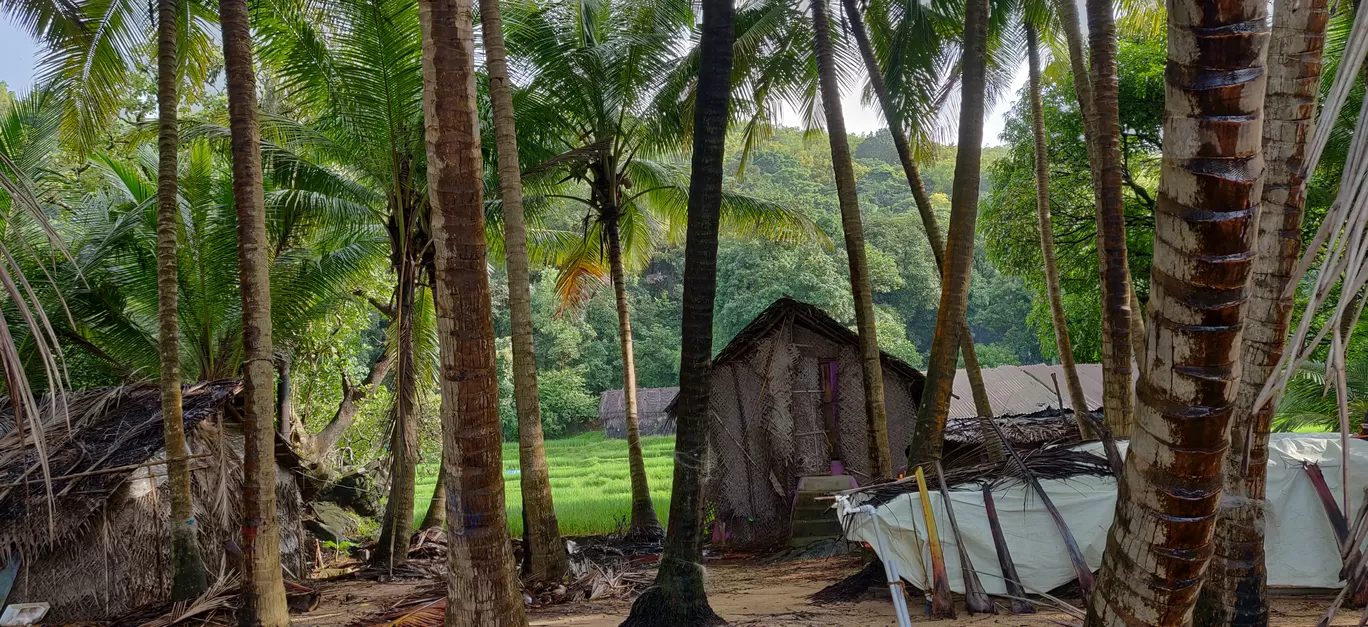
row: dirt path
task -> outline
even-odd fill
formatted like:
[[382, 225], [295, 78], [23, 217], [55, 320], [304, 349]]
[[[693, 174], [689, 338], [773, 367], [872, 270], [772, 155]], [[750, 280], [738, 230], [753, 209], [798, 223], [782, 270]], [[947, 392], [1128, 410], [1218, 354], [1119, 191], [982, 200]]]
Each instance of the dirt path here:
[[[733, 625], [751, 627], [889, 627], [897, 623], [886, 594], [871, 595], [871, 599], [852, 604], [817, 606], [808, 602], [807, 596], [861, 568], [859, 558], [841, 557], [767, 564], [752, 561], [725, 561], [709, 563], [707, 586], [712, 607]], [[293, 624], [305, 627], [342, 627], [391, 607], [398, 599], [412, 598], [426, 587], [428, 595], [442, 594], [432, 581], [381, 584], [361, 581], [349, 581], [326, 587], [321, 605], [315, 612], [294, 616]], [[530, 624], [537, 627], [617, 627], [630, 611], [630, 600], [588, 601], [529, 610]], [[1062, 613], [1046, 611], [1030, 616], [1001, 615], [968, 617], [960, 603], [957, 621], [932, 621], [923, 615], [920, 606], [914, 605], [912, 623], [954, 626], [1023, 626], [1079, 623]], [[1303, 627], [1316, 624], [1331, 600], [1328, 596], [1307, 597], [1274, 597], [1271, 625], [1275, 627]], [[1333, 625], [1357, 625], [1357, 611], [1343, 610]]]

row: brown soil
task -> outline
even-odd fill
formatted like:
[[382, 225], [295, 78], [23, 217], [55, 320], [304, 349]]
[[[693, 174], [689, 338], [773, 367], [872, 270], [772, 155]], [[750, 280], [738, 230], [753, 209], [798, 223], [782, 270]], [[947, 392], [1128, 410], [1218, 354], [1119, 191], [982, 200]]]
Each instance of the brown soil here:
[[[807, 596], [861, 568], [859, 557], [841, 557], [765, 564], [752, 560], [725, 560], [709, 563], [707, 587], [712, 607], [733, 625], [755, 627], [888, 627], [896, 624], [892, 606], [884, 591], [867, 595], [869, 600], [848, 604], [818, 606], [808, 602]], [[293, 624], [309, 627], [341, 627], [387, 610], [402, 599], [412, 599], [424, 594], [424, 587], [441, 594], [432, 581], [393, 583], [347, 581], [323, 586], [323, 600], [317, 611], [293, 617]], [[528, 614], [531, 625], [541, 627], [618, 627], [630, 610], [629, 599], [589, 601], [531, 609]], [[924, 616], [920, 603], [912, 605], [913, 623], [934, 623], [951, 627], [956, 625], [997, 626], [1079, 624], [1065, 614], [1043, 608], [1039, 614], [1024, 616], [1005, 615], [968, 617], [962, 604], [956, 605], [960, 616], [956, 621], [932, 621]], [[1278, 627], [1302, 627], [1316, 624], [1332, 599], [1327, 596], [1274, 597], [1271, 626]], [[1344, 609], [1333, 625], [1357, 625], [1358, 612]], [[1077, 598], [1065, 600], [1077, 604]]]

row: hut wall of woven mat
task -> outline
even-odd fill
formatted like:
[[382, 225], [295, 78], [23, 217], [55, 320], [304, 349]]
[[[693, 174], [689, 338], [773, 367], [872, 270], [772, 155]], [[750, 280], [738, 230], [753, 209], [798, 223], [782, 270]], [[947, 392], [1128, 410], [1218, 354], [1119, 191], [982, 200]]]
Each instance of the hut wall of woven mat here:
[[[857, 336], [815, 307], [782, 298], [743, 330], [714, 361], [709, 423], [709, 449], [705, 495], [716, 520], [724, 525], [727, 545], [739, 547], [766, 547], [784, 542], [790, 535], [792, 509], [799, 477], [830, 474], [833, 453], [861, 483], [868, 479], [871, 467]], [[913, 367], [885, 354], [883, 368], [891, 453], [895, 468], [902, 465], [912, 433], [922, 377]], [[823, 410], [823, 363], [835, 362], [836, 433], [828, 434]]]
[[[23, 562], [9, 602], [50, 602], [49, 621], [100, 620], [169, 598], [169, 495], [166, 484], [163, 441], [159, 390], [151, 385], [78, 391], [67, 396], [66, 411], [43, 411], [40, 424], [51, 477], [136, 466], [140, 467], [52, 481], [52, 499], [48, 497], [29, 434], [28, 445], [20, 448], [12, 414], [0, 416], [0, 486], [28, 481], [20, 487], [0, 488], [0, 561], [21, 553]], [[230, 381], [189, 386], [184, 393], [184, 416], [192, 470], [192, 490], [201, 551], [211, 576], [231, 570], [224, 544], [240, 537], [243, 432], [230, 407], [241, 384]], [[302, 567], [302, 503], [296, 478], [283, 466], [277, 474], [277, 498], [283, 562], [288, 570]]]

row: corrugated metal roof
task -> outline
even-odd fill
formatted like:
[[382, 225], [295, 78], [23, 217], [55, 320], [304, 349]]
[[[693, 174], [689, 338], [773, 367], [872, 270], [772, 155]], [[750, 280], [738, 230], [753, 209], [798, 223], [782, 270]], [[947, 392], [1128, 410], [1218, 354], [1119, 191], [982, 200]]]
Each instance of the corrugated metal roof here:
[[[1036, 364], [1024, 366], [1003, 366], [981, 370], [985, 385], [994, 412], [996, 416], [1027, 414], [1059, 406], [1061, 395], [1064, 408], [1072, 409], [1061, 365]], [[961, 369], [956, 372], [949, 416], [953, 418], [969, 418], [977, 415], [966, 371]], [[1077, 364], [1077, 370], [1091, 412], [1101, 408], [1103, 395], [1101, 366], [1097, 364]], [[1059, 394], [1057, 394], [1051, 374], [1057, 375], [1059, 382]]]

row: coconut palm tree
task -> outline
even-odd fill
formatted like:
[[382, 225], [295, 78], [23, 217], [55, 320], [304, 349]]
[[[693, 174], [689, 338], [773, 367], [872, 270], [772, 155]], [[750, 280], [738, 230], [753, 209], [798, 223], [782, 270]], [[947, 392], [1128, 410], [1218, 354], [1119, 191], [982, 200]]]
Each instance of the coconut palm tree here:
[[[870, 87], [883, 111], [897, 152], [930, 244], [938, 273], [944, 269], [944, 243], [938, 222], [929, 200], [902, 123], [899, 107], [889, 92], [859, 9], [854, 0], [841, 0], [869, 79]], [[960, 333], [960, 350], [978, 415], [985, 420], [995, 415], [984, 383], [971, 332], [966, 322]], [[921, 69], [929, 80], [934, 75], [942, 55], [930, 54], [915, 58], [928, 66]], [[985, 437], [985, 446], [991, 459], [999, 460], [1003, 458], [1001, 443], [993, 437]], [[920, 27], [929, 35], [939, 35], [933, 19], [916, 20], [909, 17], [903, 18], [905, 23], [927, 22]], [[923, 39], [927, 48], [933, 48], [944, 43], [935, 41], [935, 36]], [[919, 95], [931, 95], [927, 91]]]
[[846, 249], [859, 338], [866, 416], [869, 432], [869, 472], [876, 477], [892, 477], [891, 455], [889, 449], [882, 371], [863, 230], [852, 163], [840, 101], [840, 91], [831, 44], [826, 0], [819, 0], [811, 4], [822, 108], [825, 115]]
[[232, 147], [233, 195], [237, 216], [239, 272], [241, 279], [244, 398], [243, 539], [243, 591], [240, 611], [244, 624], [258, 624], [267, 627], [285, 626], [289, 623], [282, 578], [275, 501], [274, 427], [271, 417], [274, 410], [269, 267], [261, 152], [250, 19], [245, 0], [220, 0], [220, 12]]
[[1090, 601], [1086, 625], [1174, 625], [1188, 621], [1212, 550], [1212, 534], [1222, 483], [1222, 461], [1227, 448], [1227, 429], [1236, 397], [1238, 369], [1230, 367], [1237, 357], [1254, 248], [1264, 166], [1259, 133], [1266, 76], [1263, 71], [1267, 5], [1257, 0], [1221, 2], [1219, 10], [1193, 2], [1174, 2], [1169, 13], [1169, 69], [1165, 77], [1168, 98], [1164, 126], [1164, 163], [1160, 181], [1150, 309], [1155, 314], [1147, 332], [1147, 344], [1166, 348], [1148, 356], [1142, 367], [1140, 407], [1120, 483], [1116, 514], [1094, 594]]
[[712, 353], [714, 300], [716, 293], [716, 262], [722, 197], [735, 35], [735, 9], [732, 0], [704, 0], [693, 125], [693, 148], [685, 255], [680, 380], [677, 415], [676, 458], [669, 530], [661, 564], [653, 587], [638, 597], [624, 626], [698, 627], [725, 624], [708, 605], [701, 568], [703, 531], [703, 460], [706, 448], [710, 382], [708, 374]]
[[498, 0], [480, 0], [481, 24], [496, 138], [499, 186], [504, 230], [504, 243], [509, 292], [509, 311], [512, 330], [512, 354], [515, 407], [518, 416], [520, 479], [525, 516], [524, 572], [534, 580], [561, 580], [568, 566], [565, 545], [560, 536], [553, 503], [543, 438], [533, 337], [529, 260], [514, 107], [508, 71], [502, 24]]
[[470, 0], [421, 0], [423, 102], [429, 167], [427, 173], [435, 258], [435, 296], [441, 351], [441, 408], [448, 521], [461, 521], [463, 532], [449, 534], [446, 625], [526, 626], [527, 622], [514, 571], [506, 520], [492, 318], [486, 256], [480, 131], [477, 111], [473, 15]]
[[[1230, 446], [1224, 460], [1224, 495], [1216, 522], [1215, 549], [1194, 615], [1194, 624], [1205, 627], [1267, 625], [1268, 601], [1263, 546], [1263, 508], [1256, 505], [1264, 499], [1268, 434], [1276, 412], [1282, 420], [1296, 421], [1309, 404], [1324, 398], [1324, 378], [1309, 396], [1300, 382], [1280, 402], [1270, 402], [1255, 412], [1252, 405], [1279, 362], [1288, 337], [1292, 301], [1282, 297], [1300, 255], [1300, 238], [1286, 235], [1300, 232], [1307, 187], [1307, 141], [1315, 124], [1315, 110], [1303, 103], [1314, 101], [1318, 94], [1329, 11], [1324, 0], [1277, 0], [1273, 6], [1273, 31], [1268, 50], [1268, 90], [1264, 100], [1263, 145], [1266, 165], [1257, 243], [1242, 341], [1240, 386], [1230, 426]], [[1368, 385], [1367, 367], [1350, 369], [1351, 379]], [[1338, 408], [1325, 412], [1338, 425]], [[1356, 408], [1361, 416], [1368, 406]], [[1368, 367], [1368, 358], [1357, 363]]]
[[958, 146], [952, 189], [952, 205], [942, 278], [942, 289], [926, 382], [908, 465], [939, 459], [957, 360], [960, 333], [966, 311], [973, 256], [980, 176], [988, 46], [989, 4], [987, 0], [967, 0], [965, 5], [960, 114]]
[[[557, 290], [566, 303], [577, 303], [606, 281], [614, 288], [619, 323], [632, 497], [631, 534], [658, 535], [662, 532], [651, 500], [641, 451], [636, 399], [636, 377], [626, 279], [629, 270], [643, 266], [660, 243], [678, 240], [686, 221], [688, 193], [687, 172], [677, 159], [686, 125], [680, 122], [680, 101], [689, 101], [677, 89], [691, 57], [679, 53], [677, 43], [693, 28], [693, 13], [688, 1], [668, 0], [657, 3], [513, 3], [507, 6], [508, 22], [519, 27], [507, 29], [509, 54], [516, 65], [530, 69], [523, 109], [519, 113], [519, 126], [527, 136], [538, 138], [533, 149], [522, 147], [532, 165], [523, 175], [539, 187], [538, 196], [583, 211], [577, 244], [560, 256]], [[720, 227], [731, 233], [787, 241], [822, 238], [807, 217], [771, 203], [735, 194], [724, 194]]]
[[1055, 255], [1053, 222], [1050, 208], [1048, 158], [1041, 92], [1041, 70], [1036, 27], [1028, 17], [1024, 25], [1027, 37], [1028, 76], [1035, 155], [1036, 198], [1045, 278], [1057, 351], [1060, 357], [1070, 400], [1081, 436], [1086, 437], [1094, 430], [1085, 417], [1089, 409], [1074, 360]]
[[159, 158], [157, 194], [157, 272], [159, 291], [158, 316], [161, 400], [170, 502], [170, 522], [173, 600], [184, 601], [198, 597], [208, 585], [205, 570], [198, 548], [190, 488], [189, 453], [185, 440], [182, 416], [177, 285], [178, 196], [177, 181], [178, 123], [178, 77], [176, 63], [178, 2], [174, 0], [159, 0], [157, 23], [158, 38], [157, 59], [158, 140]]

